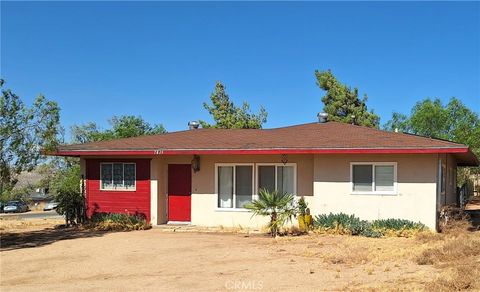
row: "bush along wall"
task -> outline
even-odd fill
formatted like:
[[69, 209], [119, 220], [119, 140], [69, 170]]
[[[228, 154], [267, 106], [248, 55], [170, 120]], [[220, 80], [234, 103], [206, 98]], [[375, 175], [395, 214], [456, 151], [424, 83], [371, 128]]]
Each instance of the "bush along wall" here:
[[405, 237], [409, 237], [427, 229], [425, 225], [407, 220], [401, 219], [387, 219], [375, 220], [371, 222], [364, 220], [362, 220], [354, 215], [350, 215], [342, 213], [335, 214], [331, 213], [327, 215], [325, 214], [315, 216], [314, 223], [315, 230], [321, 233], [338, 234], [357, 235], [369, 237], [394, 236]]
[[142, 230], [146, 230], [151, 228], [151, 224], [147, 221], [145, 216], [141, 214], [136, 214], [132, 215], [128, 214], [108, 213], [95, 213], [86, 224], [87, 227], [95, 230], [104, 231], [121, 231]]

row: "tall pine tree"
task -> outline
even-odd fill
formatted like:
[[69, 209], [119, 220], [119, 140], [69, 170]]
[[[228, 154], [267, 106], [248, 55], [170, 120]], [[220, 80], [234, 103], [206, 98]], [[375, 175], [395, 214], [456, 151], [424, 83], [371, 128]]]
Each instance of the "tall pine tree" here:
[[251, 113], [249, 105], [246, 101], [243, 103], [242, 107], [235, 106], [225, 91], [225, 86], [219, 81], [217, 81], [214, 92], [212, 93], [210, 97], [212, 105], [205, 103], [203, 105], [206, 110], [211, 114], [215, 122], [216, 123], [212, 125], [204, 121], [199, 121], [203, 128], [212, 128], [235, 129], [256, 129], [261, 128], [266, 121], [267, 117], [267, 113], [263, 107], [260, 108], [260, 112], [257, 114]]
[[366, 94], [361, 100], [358, 96], [358, 89], [354, 88], [352, 89], [345, 84], [343, 84], [337, 80], [330, 70], [326, 71], [320, 71], [316, 70], [315, 73], [317, 80], [317, 85], [322, 89], [326, 91], [326, 95], [322, 97], [322, 101], [324, 104], [324, 111], [329, 114], [329, 120], [358, 125], [378, 128], [380, 119], [373, 111], [368, 111], [366, 103], [368, 98]]

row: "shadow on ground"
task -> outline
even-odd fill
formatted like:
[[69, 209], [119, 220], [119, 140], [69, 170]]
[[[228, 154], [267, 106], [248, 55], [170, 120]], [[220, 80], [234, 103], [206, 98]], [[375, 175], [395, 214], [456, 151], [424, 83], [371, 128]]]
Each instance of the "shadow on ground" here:
[[99, 237], [112, 232], [110, 231], [94, 231], [75, 228], [48, 228], [46, 229], [22, 232], [1, 232], [0, 251], [5, 251], [26, 248], [38, 247], [54, 243], [55, 242], [65, 240], [81, 238], [88, 238]]

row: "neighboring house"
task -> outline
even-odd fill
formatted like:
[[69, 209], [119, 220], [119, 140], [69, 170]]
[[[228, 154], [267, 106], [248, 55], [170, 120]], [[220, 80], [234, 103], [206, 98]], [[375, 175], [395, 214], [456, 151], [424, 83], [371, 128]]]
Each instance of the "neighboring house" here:
[[39, 184], [43, 177], [37, 170], [34, 170], [30, 172], [25, 171], [20, 173], [18, 177], [18, 181], [15, 186], [15, 190], [20, 193], [23, 200], [28, 204], [30, 209], [35, 210], [35, 209], [42, 210], [45, 204], [52, 199], [51, 194], [50, 196], [48, 188], [39, 187]]
[[80, 157], [89, 215], [95, 212], [114, 212], [143, 213], [153, 225], [171, 222], [186, 222], [197, 225], [212, 226], [240, 226], [258, 227], [266, 223], [266, 218], [255, 217], [242, 206], [256, 197], [259, 187], [286, 192], [305, 197], [313, 214], [342, 212], [356, 215], [363, 219], [400, 218], [421, 222], [432, 228], [436, 227], [438, 210], [444, 205], [456, 202], [456, 166], [475, 166], [479, 164], [477, 157], [463, 144], [335, 122], [318, 122], [273, 129], [195, 129], [158, 135], [63, 146], [59, 148], [55, 155]]

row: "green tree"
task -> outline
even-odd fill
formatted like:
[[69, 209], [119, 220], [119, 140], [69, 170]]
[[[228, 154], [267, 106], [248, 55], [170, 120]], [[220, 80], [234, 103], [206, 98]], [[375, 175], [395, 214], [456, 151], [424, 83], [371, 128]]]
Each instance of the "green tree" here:
[[126, 116], [113, 116], [110, 120], [111, 128], [103, 131], [98, 127], [96, 123], [92, 122], [82, 125], [75, 125], [71, 127], [72, 139], [72, 143], [84, 143], [98, 141], [109, 140], [119, 138], [125, 138], [166, 133], [166, 131], [162, 124], [151, 125], [139, 116], [124, 115]]
[[124, 138], [135, 137], [144, 135], [148, 135], [161, 134], [166, 133], [165, 128], [160, 124], [155, 125], [151, 125], [147, 122], [143, 120], [140, 116], [136, 117], [127, 115], [128, 116], [116, 116], [112, 117], [111, 121], [112, 128], [110, 131], [114, 138]]
[[[53, 150], [58, 143], [58, 134], [62, 131], [59, 122], [60, 117], [59, 113], [60, 109], [56, 102], [47, 100], [43, 95], [38, 96], [31, 107], [24, 104], [20, 97], [13, 93], [10, 89], [2, 89], [2, 93], [0, 101], [0, 195], [2, 198], [11, 192], [17, 182], [17, 176], [23, 171], [30, 171], [44, 158], [41, 154], [41, 149], [49, 150]], [[4, 81], [0, 79], [0, 86], [3, 88]]]
[[258, 199], [246, 204], [245, 208], [253, 211], [253, 215], [268, 216], [270, 217], [270, 221], [268, 227], [270, 229], [270, 233], [273, 237], [277, 236], [280, 230], [286, 222], [290, 221], [295, 216], [297, 209], [294, 203], [294, 197], [292, 194], [282, 193], [275, 191], [271, 192], [261, 188], [259, 191]]
[[89, 122], [83, 125], [75, 125], [71, 126], [71, 142], [74, 143], [86, 143], [91, 142], [98, 141], [102, 140], [102, 136], [103, 134], [101, 130], [98, 127], [95, 122]]
[[409, 117], [400, 113], [394, 112], [391, 119], [382, 127], [386, 130], [391, 130], [398, 129], [399, 131], [428, 137], [444, 139], [468, 145], [478, 156], [480, 153], [480, 120], [478, 114], [466, 107], [461, 101], [454, 97], [452, 97], [447, 105], [443, 105], [440, 99], [433, 99], [428, 98], [418, 102], [412, 109]]
[[386, 130], [391, 131], [395, 131], [410, 132], [410, 129], [408, 117], [404, 114], [398, 113], [399, 112], [394, 112], [391, 119], [384, 124], [383, 129]]
[[267, 120], [267, 113], [263, 107], [260, 108], [260, 112], [256, 114], [251, 113], [249, 104], [245, 101], [241, 107], [235, 106], [225, 91], [225, 86], [219, 81], [215, 84], [215, 89], [210, 97], [212, 105], [205, 103], [203, 105], [206, 110], [211, 114], [216, 124], [212, 125], [204, 121], [199, 121], [203, 128], [212, 128], [235, 129], [257, 129], [262, 128], [262, 126]]
[[324, 112], [329, 113], [329, 120], [358, 125], [378, 128], [380, 119], [373, 111], [368, 111], [366, 103], [368, 98], [366, 94], [361, 100], [358, 96], [358, 89], [354, 88], [352, 89], [345, 84], [343, 84], [337, 80], [330, 70], [324, 71], [315, 70], [315, 75], [317, 79], [317, 85], [322, 89], [326, 91], [326, 95], [322, 97], [322, 101], [324, 104]]
[[77, 163], [76, 165], [62, 169], [56, 173], [54, 180], [53, 178], [52, 188], [55, 195], [55, 201], [58, 202], [57, 212], [60, 214], [65, 216], [66, 224], [68, 226], [83, 223], [85, 216], [85, 204], [80, 181], [80, 167]]

